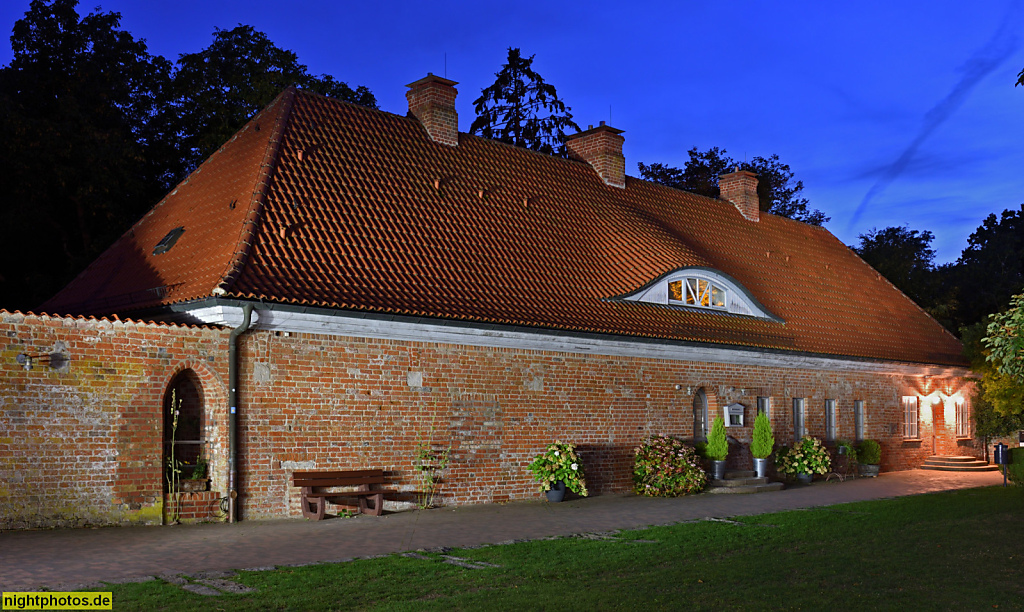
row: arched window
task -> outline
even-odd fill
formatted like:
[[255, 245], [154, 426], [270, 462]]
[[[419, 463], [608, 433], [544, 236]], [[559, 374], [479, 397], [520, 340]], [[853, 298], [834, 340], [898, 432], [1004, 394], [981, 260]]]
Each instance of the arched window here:
[[201, 384], [195, 372], [190, 369], [181, 372], [172, 380], [165, 394], [163, 405], [164, 443], [164, 468], [167, 469], [168, 461], [172, 456], [176, 462], [181, 462], [181, 475], [183, 479], [191, 477], [199, 458], [205, 457], [204, 448], [204, 401]]
[[695, 441], [701, 441], [706, 440], [708, 432], [708, 406], [706, 394], [702, 388], [695, 393], [693, 403], [694, 431], [694, 437]]
[[769, 312], [736, 280], [721, 272], [707, 268], [692, 267], [679, 269], [656, 279], [637, 291], [613, 299], [619, 299], [671, 306], [706, 309], [713, 311], [757, 317], [782, 322], [779, 318]]

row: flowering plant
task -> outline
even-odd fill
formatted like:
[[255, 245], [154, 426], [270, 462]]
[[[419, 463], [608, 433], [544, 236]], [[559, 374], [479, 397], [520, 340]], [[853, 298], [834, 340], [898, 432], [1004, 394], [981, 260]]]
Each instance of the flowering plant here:
[[677, 496], [701, 491], [707, 485], [707, 476], [703, 468], [701, 459], [693, 448], [670, 436], [654, 436], [635, 450], [634, 475], [634, 489], [637, 494], [652, 496]]
[[563, 481], [568, 489], [582, 496], [588, 496], [585, 478], [580, 460], [573, 445], [568, 443], [556, 442], [549, 445], [543, 453], [537, 456], [529, 466], [529, 470], [533, 473], [535, 479], [541, 483], [540, 489], [542, 492], [547, 491], [558, 481]]
[[783, 447], [776, 453], [776, 466], [780, 472], [793, 475], [800, 474], [827, 474], [831, 467], [831, 461], [827, 450], [819, 439], [809, 436], [804, 436], [793, 448]]

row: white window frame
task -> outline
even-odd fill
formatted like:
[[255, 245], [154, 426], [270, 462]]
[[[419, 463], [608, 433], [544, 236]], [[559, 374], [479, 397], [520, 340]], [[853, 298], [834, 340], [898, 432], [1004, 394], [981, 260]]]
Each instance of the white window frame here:
[[793, 404], [792, 411], [793, 421], [794, 441], [797, 442], [806, 434], [805, 419], [805, 402], [804, 398], [793, 398]]
[[909, 440], [916, 440], [920, 439], [920, 431], [919, 427], [920, 413], [920, 404], [918, 396], [902, 396], [902, 403], [904, 417], [903, 420], [903, 438]]
[[864, 400], [855, 400], [853, 410], [854, 410], [855, 432], [855, 440], [860, 441], [864, 440], [864, 432], [865, 416], [864, 412], [865, 404]]
[[757, 401], [757, 408], [756, 413], [759, 414], [763, 413], [771, 420], [771, 397], [767, 397], [759, 396], [756, 401]]
[[835, 441], [837, 438], [837, 420], [836, 399], [826, 399], [825, 402], [826, 440], [831, 441]]
[[970, 423], [967, 403], [964, 398], [959, 397], [954, 398], [955, 406], [956, 437], [961, 438], [970, 438]]
[[[650, 283], [642, 288], [614, 299], [619, 299], [665, 305], [674, 307], [697, 308], [706, 311], [744, 315], [781, 322], [783, 321], [772, 314], [762, 305], [736, 280], [718, 271], [702, 267], [688, 267], [678, 269]], [[695, 303], [686, 303], [686, 297], [690, 289], [689, 280], [694, 280], [708, 283], [709, 298], [712, 285], [724, 292], [724, 306], [713, 306], [700, 304], [700, 296], [695, 296]], [[680, 280], [684, 286], [681, 300], [670, 299], [669, 284]]]

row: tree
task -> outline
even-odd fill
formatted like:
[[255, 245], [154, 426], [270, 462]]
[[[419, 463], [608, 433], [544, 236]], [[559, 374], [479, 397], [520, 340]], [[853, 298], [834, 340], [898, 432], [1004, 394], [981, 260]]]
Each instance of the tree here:
[[1022, 70], [1018, 75], [1018, 80], [1015, 86], [1024, 85], [1024, 69], [1022, 69]]
[[10, 64], [0, 69], [0, 128], [5, 136], [0, 141], [0, 190], [4, 195], [0, 209], [0, 302], [5, 308], [32, 309], [51, 295], [94, 258], [155, 201], [163, 189], [160, 169], [147, 161], [172, 146], [166, 134], [155, 125], [154, 118], [167, 99], [171, 64], [161, 57], [150, 55], [144, 42], [119, 29], [119, 13], [92, 13], [80, 18], [76, 0], [33, 0], [24, 17], [16, 22], [11, 38], [14, 55]]
[[1017, 210], [1005, 209], [998, 218], [991, 213], [968, 239], [968, 244], [958, 259], [954, 282], [958, 289], [959, 297], [958, 317], [961, 325], [969, 325], [987, 319], [988, 315], [1004, 308], [1010, 301], [1011, 296], [1024, 290], [1024, 204]]
[[881, 230], [873, 229], [859, 236], [860, 245], [851, 247], [857, 254], [904, 293], [918, 304], [924, 306], [931, 304], [934, 298], [935, 291], [934, 260], [935, 252], [930, 245], [935, 236], [929, 231], [910, 230], [905, 226], [900, 227], [888, 227]]
[[983, 321], [963, 328], [961, 334], [965, 354], [971, 365], [971, 369], [982, 376], [972, 400], [972, 414], [975, 425], [975, 434], [984, 437], [1000, 437], [1024, 429], [1024, 412], [1021, 408], [1024, 400], [1024, 386], [1012, 376], [1000, 373], [988, 357], [992, 354], [985, 347], [988, 324]]
[[659, 163], [645, 164], [641, 162], [638, 166], [642, 177], [648, 180], [701, 195], [716, 198], [720, 197], [718, 182], [719, 176], [735, 168], [751, 171], [758, 175], [759, 210], [803, 222], [811, 225], [820, 226], [830, 219], [821, 211], [808, 209], [809, 201], [799, 196], [804, 187], [802, 181], [795, 181], [793, 171], [774, 154], [767, 158], [755, 157], [749, 162], [737, 162], [728, 156], [726, 150], [713, 147], [705, 151], [700, 151], [695, 147], [688, 151], [689, 159], [682, 170]]
[[558, 97], [554, 86], [547, 83], [531, 68], [535, 56], [523, 58], [519, 49], [509, 47], [507, 61], [495, 75], [497, 80], [490, 86], [483, 89], [480, 97], [474, 101], [476, 117], [471, 126], [470, 133], [547, 154], [565, 155], [565, 129], [572, 128], [579, 132], [579, 127], [573, 122], [570, 110]]
[[240, 25], [230, 30], [215, 29], [213, 44], [199, 52], [181, 55], [177, 63], [177, 71], [174, 77], [176, 128], [182, 139], [183, 172], [191, 171], [232, 136], [257, 112], [292, 84], [325, 95], [377, 109], [376, 99], [366, 87], [360, 86], [354, 89], [328, 75], [314, 76], [309, 74], [294, 52], [279, 48], [264, 34], [247, 25]]

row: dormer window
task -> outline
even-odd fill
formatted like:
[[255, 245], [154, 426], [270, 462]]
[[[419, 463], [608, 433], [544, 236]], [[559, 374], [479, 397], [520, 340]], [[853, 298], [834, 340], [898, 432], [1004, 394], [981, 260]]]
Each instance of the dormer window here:
[[753, 295], [735, 280], [723, 273], [713, 269], [692, 267], [680, 269], [669, 273], [630, 294], [616, 298], [627, 300], [690, 308], [706, 309], [726, 313], [750, 316], [781, 322], [779, 318], [773, 315], [756, 300]]
[[667, 282], [669, 303], [706, 308], [727, 309], [727, 290], [719, 285], [704, 279], [692, 277]]

